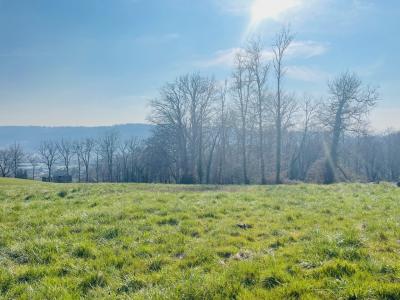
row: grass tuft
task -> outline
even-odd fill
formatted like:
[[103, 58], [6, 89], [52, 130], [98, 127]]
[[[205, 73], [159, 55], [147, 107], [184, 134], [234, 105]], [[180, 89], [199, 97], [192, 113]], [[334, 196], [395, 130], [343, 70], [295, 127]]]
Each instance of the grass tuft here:
[[337, 278], [335, 279], [340, 279], [346, 276], [351, 276], [355, 274], [356, 273], [356, 269], [350, 264], [346, 262], [330, 262], [322, 266], [322, 267], [316, 274], [319, 276], [324, 275], [330, 277]]
[[86, 276], [81, 282], [79, 285], [80, 289], [85, 293], [86, 293], [91, 289], [98, 287], [104, 287], [108, 284], [107, 283], [105, 276], [101, 273], [94, 273], [96, 274], [91, 274]]
[[282, 285], [282, 279], [276, 276], [266, 276], [262, 281], [262, 286], [267, 289], [272, 289], [278, 286]]
[[95, 258], [95, 256], [92, 249], [88, 246], [83, 244], [75, 247], [72, 253], [74, 257], [79, 258], [87, 259], [91, 258]]
[[65, 190], [62, 190], [58, 192], [57, 195], [57, 196], [61, 198], [65, 198], [68, 194], [69, 193]]

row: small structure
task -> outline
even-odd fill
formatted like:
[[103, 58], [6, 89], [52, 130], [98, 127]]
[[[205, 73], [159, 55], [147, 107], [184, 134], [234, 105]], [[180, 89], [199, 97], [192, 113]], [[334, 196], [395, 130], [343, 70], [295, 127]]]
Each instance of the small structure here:
[[71, 183], [72, 181], [72, 176], [68, 175], [55, 175], [57, 176], [53, 176], [50, 181], [49, 177], [43, 176], [42, 178], [42, 182], [46, 182], [63, 183]]
[[58, 183], [71, 183], [72, 181], [72, 176], [70, 175], [56, 175], [58, 176], [54, 176], [52, 181]]
[[21, 169], [17, 170], [17, 172], [15, 178], [22, 179], [28, 179], [27, 170], [24, 170]]

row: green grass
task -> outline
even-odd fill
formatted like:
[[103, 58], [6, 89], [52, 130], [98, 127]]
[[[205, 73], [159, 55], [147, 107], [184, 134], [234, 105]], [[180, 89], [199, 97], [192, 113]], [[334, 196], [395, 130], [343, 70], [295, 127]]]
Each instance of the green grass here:
[[306, 185], [252, 187], [178, 186], [131, 184], [62, 185], [0, 179], [0, 299], [77, 299], [81, 298], [138, 299], [400, 299], [400, 189], [388, 184], [373, 185], [343, 184], [328, 186]]

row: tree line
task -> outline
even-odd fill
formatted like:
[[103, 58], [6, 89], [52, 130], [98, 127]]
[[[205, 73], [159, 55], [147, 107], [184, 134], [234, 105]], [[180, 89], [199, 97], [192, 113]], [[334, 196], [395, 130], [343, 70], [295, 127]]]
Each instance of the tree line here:
[[262, 184], [295, 181], [317, 182], [329, 184], [338, 181], [398, 181], [400, 174], [400, 132], [388, 132], [381, 134], [371, 134], [368, 129], [368, 115], [379, 99], [377, 88], [363, 84], [357, 74], [346, 71], [327, 83], [327, 96], [320, 100], [308, 95], [299, 97], [285, 88], [286, 59], [290, 52], [294, 37], [288, 29], [284, 29], [275, 36], [272, 49], [265, 49], [259, 39], [254, 39], [236, 53], [232, 75], [223, 82], [217, 81], [211, 76], [203, 76], [198, 73], [186, 74], [162, 86], [158, 97], [150, 102], [151, 110], [149, 120], [154, 126], [152, 135], [143, 141], [136, 137], [122, 142], [115, 131], [95, 139], [91, 137], [73, 142], [63, 139], [59, 141], [43, 141], [36, 154], [25, 156], [18, 143], [0, 151], [0, 171], [2, 176], [17, 176], [20, 162], [24, 159], [31, 164], [34, 178], [35, 169], [39, 162], [46, 167], [48, 178], [52, 179], [52, 172], [56, 164], [68, 175], [73, 176], [75, 181], [100, 182], [151, 182], [201, 184]]
[[[22, 165], [29, 166], [29, 179], [39, 179], [38, 168], [44, 171], [47, 178], [52, 178], [57, 174], [69, 175], [76, 182], [124, 182], [201, 183], [193, 178], [188, 170], [184, 178], [177, 163], [177, 153], [172, 147], [177, 146], [164, 127], [155, 127], [153, 135], [144, 141], [137, 138], [121, 140], [116, 131], [97, 138], [88, 138], [77, 141], [62, 140], [56, 141], [44, 141], [33, 154], [24, 152], [20, 144], [16, 143], [0, 151], [0, 177], [20, 177], [24, 175]], [[244, 178], [242, 155], [240, 149], [241, 143], [237, 137], [239, 133], [236, 127], [227, 126], [231, 122], [220, 118], [220, 124], [227, 123], [205, 133], [203, 174], [197, 173], [202, 183], [215, 184], [274, 183], [276, 179], [274, 153], [275, 145], [265, 144], [265, 173], [263, 179], [259, 151], [259, 131], [254, 129], [248, 132], [248, 140], [246, 144], [248, 160], [247, 182]], [[338, 152], [338, 168], [335, 174], [335, 181], [359, 181], [366, 182], [389, 181], [398, 181], [400, 177], [400, 132], [388, 131], [382, 134], [375, 135], [363, 131], [340, 137]], [[326, 132], [314, 130], [313, 111], [314, 107], [307, 100], [304, 105], [305, 116], [301, 126], [302, 130], [284, 131], [282, 158], [282, 181], [325, 182], [326, 153], [328, 153]], [[273, 139], [275, 135], [273, 128], [267, 128], [264, 136], [265, 140]], [[189, 160], [194, 154], [187, 152]]]
[[[317, 174], [314, 179], [328, 184], [343, 179], [350, 180], [361, 173], [343, 169], [345, 157], [342, 152], [345, 139], [359, 138], [367, 135], [367, 116], [380, 97], [376, 88], [363, 84], [355, 73], [344, 72], [328, 83], [328, 94], [326, 99], [317, 101], [308, 95], [300, 99], [285, 89], [284, 84], [286, 66], [285, 60], [291, 49], [293, 36], [288, 29], [283, 29], [275, 38], [271, 51], [263, 48], [260, 40], [253, 40], [243, 49], [237, 52], [231, 77], [221, 84], [211, 77], [205, 77], [195, 73], [182, 76], [162, 88], [159, 97], [151, 102], [152, 112], [149, 120], [157, 126], [150, 143], [154, 144], [153, 149], [164, 153], [165, 163], [164, 176], [178, 183], [271, 183], [280, 184], [284, 180], [308, 180], [313, 172]], [[270, 53], [272, 58], [268, 61], [266, 53]]]

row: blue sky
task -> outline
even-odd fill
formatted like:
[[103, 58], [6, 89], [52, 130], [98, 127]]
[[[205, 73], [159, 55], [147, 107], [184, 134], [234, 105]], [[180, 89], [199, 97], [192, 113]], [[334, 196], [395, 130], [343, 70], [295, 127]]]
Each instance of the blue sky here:
[[326, 95], [326, 81], [344, 70], [356, 71], [364, 82], [380, 86], [381, 101], [372, 116], [372, 126], [381, 130], [387, 127], [400, 128], [400, 57], [400, 40], [397, 35], [400, 24], [400, 2], [396, 0], [375, 1], [367, 0], [102, 0], [0, 0], [0, 125], [104, 125], [145, 121], [148, 111], [147, 101], [156, 96], [159, 89], [164, 83], [184, 73], [197, 71], [205, 75], [214, 75], [219, 81], [230, 75], [233, 53], [242, 46], [251, 35], [260, 35], [266, 45], [266, 57], [274, 35], [284, 25], [289, 24], [297, 37], [287, 61], [286, 90], [295, 92], [300, 98], [304, 92], [320, 97]]

